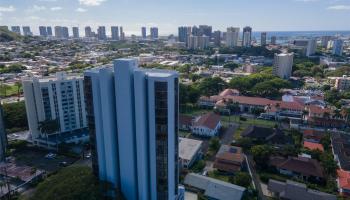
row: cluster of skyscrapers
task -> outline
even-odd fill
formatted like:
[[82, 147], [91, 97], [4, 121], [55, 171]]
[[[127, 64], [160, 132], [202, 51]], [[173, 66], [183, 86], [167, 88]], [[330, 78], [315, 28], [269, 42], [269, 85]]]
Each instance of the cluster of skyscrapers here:
[[[243, 28], [242, 42], [239, 46], [240, 37], [240, 28], [236, 27], [228, 27], [226, 32], [222, 33], [221, 31], [212, 31], [212, 27], [207, 25], [202, 25], [198, 26], [192, 26], [194, 27], [186, 26], [182, 26], [178, 28], [178, 34], [179, 42], [184, 42], [188, 48], [193, 49], [202, 49], [208, 47], [210, 41], [213, 41], [216, 46], [220, 46], [223, 38], [227, 46], [230, 47], [240, 46], [249, 47], [251, 46], [252, 38], [252, 28], [248, 26]], [[266, 32], [264, 41], [262, 43], [266, 44]]]
[[172, 71], [139, 69], [137, 59], [119, 59], [114, 61], [114, 67], [105, 66], [86, 71], [84, 81], [88, 123], [92, 145], [93, 169], [100, 180], [108, 182], [115, 188], [119, 188], [126, 199], [159, 200], [167, 199], [174, 200], [178, 198], [178, 183], [179, 179], [178, 156], [178, 74]]

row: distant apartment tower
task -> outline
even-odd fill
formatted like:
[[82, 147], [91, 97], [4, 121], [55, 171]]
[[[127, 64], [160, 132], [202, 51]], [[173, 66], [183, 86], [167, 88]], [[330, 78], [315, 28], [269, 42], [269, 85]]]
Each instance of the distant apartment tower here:
[[125, 39], [125, 34], [123, 30], [123, 29], [122, 25], [120, 28], [120, 40], [124, 41]]
[[97, 172], [100, 180], [110, 182], [112, 186], [120, 189], [126, 199], [155, 200], [161, 200], [166, 199], [173, 200], [177, 199], [179, 175], [178, 160], [178, 73], [170, 71], [138, 69], [137, 59], [119, 59], [114, 61], [114, 67], [100, 67], [85, 72], [85, 92], [89, 123], [92, 146], [97, 148], [92, 150], [94, 168]]
[[148, 38], [147, 37], [147, 32], [146, 27], [142, 27], [141, 30], [143, 40], [144, 39]]
[[47, 26], [46, 29], [47, 27], [47, 34], [48, 36], [52, 36], [53, 34], [51, 26]]
[[191, 34], [191, 27], [181, 26], [182, 27], [178, 27], [178, 36], [179, 42], [183, 42], [186, 43], [188, 42], [188, 38]]
[[79, 38], [79, 27], [72, 27], [73, 37], [74, 38], [76, 39]]
[[54, 28], [55, 33], [55, 37], [59, 39], [68, 39], [69, 37], [69, 32], [68, 27], [56, 26]]
[[202, 36], [204, 35], [209, 37], [209, 39], [211, 38], [212, 34], [212, 26], [204, 25], [199, 25], [199, 32], [198, 36]]
[[260, 41], [261, 46], [266, 46], [267, 42], [267, 33], [266, 32], [262, 32], [261, 34]]
[[328, 46], [328, 42], [331, 41], [332, 37], [333, 36], [322, 36], [321, 39], [321, 45], [323, 48], [327, 48]]
[[39, 26], [39, 35], [43, 37], [47, 37], [48, 35], [47, 31], [47, 27], [45, 26]]
[[189, 35], [188, 48], [191, 49], [204, 49], [208, 47], [209, 45], [209, 37], [207, 36], [195, 36], [191, 35], [190, 37]]
[[5, 128], [4, 120], [4, 116], [3, 109], [1, 103], [0, 104], [0, 162], [6, 161], [5, 160], [6, 156], [7, 140], [7, 136]]
[[77, 76], [68, 76], [62, 72], [58, 72], [55, 77], [46, 77], [42, 78], [34, 77], [27, 77], [22, 80], [25, 102], [29, 128], [33, 143], [36, 145], [49, 148], [56, 148], [56, 143], [47, 141], [47, 136], [40, 131], [40, 123], [56, 120], [59, 126], [58, 137], [65, 135], [69, 137], [73, 138], [72, 132], [83, 129], [87, 127], [83, 85], [83, 77]]
[[343, 50], [343, 43], [344, 43], [342, 39], [337, 39], [333, 41], [333, 45], [332, 54], [335, 55], [342, 56]]
[[23, 26], [22, 28], [23, 32], [23, 35], [26, 36], [32, 36], [33, 35], [29, 26]]
[[316, 53], [317, 43], [316, 39], [312, 38], [313, 39], [309, 39], [307, 45], [306, 52], [306, 56], [310, 56], [315, 54]]
[[151, 27], [150, 30], [151, 39], [158, 39], [158, 28], [156, 27]]
[[86, 26], [85, 29], [85, 37], [93, 37], [92, 32], [92, 30], [90, 26]]
[[21, 35], [21, 30], [20, 26], [11, 26], [11, 31], [20, 35]]
[[285, 53], [277, 54], [277, 52], [274, 56], [273, 71], [273, 73], [277, 76], [284, 79], [288, 79], [291, 77], [293, 62], [294, 53]]
[[105, 26], [99, 26], [97, 32], [97, 36], [99, 40], [106, 40], [107, 39]]
[[240, 28], [234, 27], [229, 27], [227, 28], [226, 37], [226, 45], [229, 47], [234, 47], [238, 46], [238, 44]]
[[212, 35], [214, 44], [216, 46], [221, 46], [221, 35], [222, 35], [221, 31], [217, 30], [218, 31], [214, 31]]
[[349, 77], [345, 75], [341, 76], [343, 77], [337, 77], [335, 83], [335, 88], [338, 90], [346, 90], [350, 89], [350, 77]]
[[272, 36], [271, 39], [271, 45], [276, 45], [277, 43], [277, 37], [276, 36]]
[[252, 28], [248, 26], [247, 26], [243, 28], [243, 32], [242, 45], [244, 47], [249, 47], [251, 46], [252, 34]]
[[116, 41], [120, 39], [119, 36], [119, 27], [117, 26], [112, 26], [111, 29], [111, 36], [112, 40], [116, 40]]

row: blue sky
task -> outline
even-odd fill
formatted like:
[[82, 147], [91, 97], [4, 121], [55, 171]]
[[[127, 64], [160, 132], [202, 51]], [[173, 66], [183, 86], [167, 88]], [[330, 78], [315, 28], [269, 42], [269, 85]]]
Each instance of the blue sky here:
[[83, 27], [87, 25], [94, 27], [101, 25], [122, 25], [127, 34], [140, 34], [140, 26], [158, 26], [160, 34], [163, 35], [177, 32], [177, 27], [181, 25], [186, 25], [205, 24], [212, 25], [214, 29], [224, 30], [227, 26], [233, 26], [242, 27], [248, 25], [252, 26], [254, 31], [290, 31], [294, 30], [298, 31], [309, 30], [350, 30], [350, 0], [171, 0], [60, 0], [0, 0], [0, 25], [28, 25], [32, 26], [33, 31], [37, 32], [37, 25], [57, 25], [76, 26]]

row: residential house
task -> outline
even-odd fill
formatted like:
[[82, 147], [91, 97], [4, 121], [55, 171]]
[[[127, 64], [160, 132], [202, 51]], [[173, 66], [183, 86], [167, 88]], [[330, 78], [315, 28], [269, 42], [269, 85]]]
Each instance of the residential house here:
[[250, 138], [254, 141], [262, 143], [267, 143], [272, 144], [277, 146], [293, 144], [293, 140], [291, 136], [287, 136], [283, 131], [277, 128], [277, 129], [255, 126], [249, 126], [249, 127], [245, 129], [241, 135], [244, 137]]
[[186, 131], [190, 131], [191, 129], [193, 118], [191, 116], [185, 115], [181, 115], [180, 113], [179, 118], [179, 130]]
[[221, 127], [221, 120], [220, 116], [212, 112], [209, 112], [194, 119], [193, 124], [191, 129], [192, 133], [201, 136], [210, 137], [217, 136]]
[[318, 127], [337, 128], [341, 128], [345, 127], [346, 124], [343, 116], [340, 114], [337, 116], [331, 108], [326, 108], [318, 106], [312, 105], [306, 107], [308, 114], [304, 116], [305, 120], [309, 125]]
[[228, 145], [222, 145], [216, 155], [215, 160], [213, 167], [221, 171], [229, 172], [230, 173], [234, 173], [239, 171], [243, 168], [245, 159], [244, 155], [241, 148]]
[[340, 168], [347, 171], [350, 171], [350, 135], [335, 132], [331, 134], [331, 142], [332, 150], [335, 160], [337, 161]]
[[246, 189], [246, 188], [226, 182], [205, 176], [204, 176], [197, 174], [191, 173], [187, 175], [186, 176], [184, 182], [185, 185], [189, 190], [203, 193], [208, 199], [223, 200], [241, 200]]
[[203, 142], [199, 140], [197, 140], [186, 138], [179, 138], [179, 157], [183, 168], [190, 168], [197, 160], [201, 155], [202, 144]]
[[324, 148], [322, 144], [314, 142], [304, 141], [303, 143], [303, 147], [310, 150], [318, 150], [322, 152], [324, 152]]
[[341, 170], [343, 169], [338, 169], [337, 172], [337, 183], [339, 190], [340, 194], [344, 196], [350, 197], [350, 173], [349, 171]]
[[324, 177], [324, 171], [321, 165], [317, 160], [305, 157], [290, 157], [286, 158], [277, 156], [272, 156], [270, 159], [270, 165], [276, 168], [279, 172], [280, 173], [286, 175], [300, 178], [304, 180], [319, 181], [321, 181]]
[[270, 179], [269, 180], [267, 189], [272, 193], [272, 196], [278, 199], [291, 200], [335, 200], [337, 199], [336, 195], [334, 195], [322, 192], [316, 190], [308, 189], [306, 185], [304, 184], [288, 180], [285, 182], [281, 182], [276, 180]]

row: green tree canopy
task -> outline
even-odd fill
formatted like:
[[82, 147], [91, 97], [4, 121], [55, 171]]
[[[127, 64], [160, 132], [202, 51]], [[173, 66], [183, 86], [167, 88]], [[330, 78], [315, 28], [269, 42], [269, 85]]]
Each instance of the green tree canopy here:
[[51, 199], [60, 200], [96, 200], [103, 199], [99, 192], [98, 186], [90, 168], [83, 166], [71, 166], [61, 170], [56, 174], [49, 177], [43, 182], [38, 185], [34, 194], [29, 200], [47, 200]]

